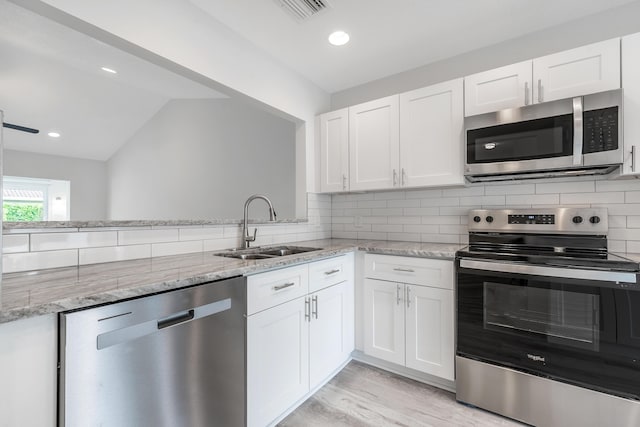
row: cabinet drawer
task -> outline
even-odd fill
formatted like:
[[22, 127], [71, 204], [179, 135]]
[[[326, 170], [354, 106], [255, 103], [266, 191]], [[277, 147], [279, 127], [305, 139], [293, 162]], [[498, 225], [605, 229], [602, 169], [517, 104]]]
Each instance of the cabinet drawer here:
[[247, 277], [247, 313], [249, 315], [308, 294], [308, 265], [306, 264], [274, 271], [253, 275]]
[[453, 289], [453, 261], [449, 260], [442, 260], [394, 256], [371, 254], [365, 254], [365, 277], [374, 279], [428, 286], [446, 289]]
[[309, 292], [311, 293], [342, 282], [349, 279], [353, 279], [353, 253], [316, 262], [309, 264]]

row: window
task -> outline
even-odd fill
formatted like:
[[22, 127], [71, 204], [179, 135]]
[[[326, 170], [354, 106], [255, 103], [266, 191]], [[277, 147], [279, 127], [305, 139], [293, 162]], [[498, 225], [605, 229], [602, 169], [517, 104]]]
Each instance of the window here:
[[22, 177], [3, 176], [3, 221], [64, 221], [70, 219], [70, 181]]

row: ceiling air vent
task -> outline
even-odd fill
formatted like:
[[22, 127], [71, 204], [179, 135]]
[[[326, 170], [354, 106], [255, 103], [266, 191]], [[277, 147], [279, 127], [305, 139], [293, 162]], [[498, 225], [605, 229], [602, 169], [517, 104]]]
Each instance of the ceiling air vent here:
[[275, 0], [281, 7], [287, 11], [299, 21], [303, 21], [317, 14], [330, 6], [327, 0]]

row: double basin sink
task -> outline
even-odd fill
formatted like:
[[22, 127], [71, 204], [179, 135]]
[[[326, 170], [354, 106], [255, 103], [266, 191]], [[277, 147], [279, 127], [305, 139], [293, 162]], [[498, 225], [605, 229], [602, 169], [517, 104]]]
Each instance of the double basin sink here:
[[215, 255], [220, 256], [234, 258], [245, 260], [250, 260], [267, 259], [308, 252], [316, 251], [321, 249], [316, 248], [289, 246], [278, 246], [276, 247], [258, 248], [240, 249], [236, 249], [224, 252], [218, 253]]

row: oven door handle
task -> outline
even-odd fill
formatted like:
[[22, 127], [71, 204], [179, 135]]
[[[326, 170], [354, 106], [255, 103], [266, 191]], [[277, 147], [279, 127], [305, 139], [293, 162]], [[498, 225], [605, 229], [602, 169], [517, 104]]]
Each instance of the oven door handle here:
[[548, 267], [543, 266], [481, 261], [465, 259], [461, 259], [460, 264], [461, 268], [507, 273], [511, 273], [550, 277], [593, 280], [609, 282], [636, 284], [637, 278], [635, 273], [591, 270], [585, 269]]

